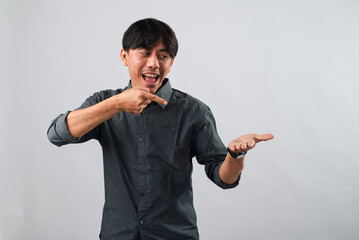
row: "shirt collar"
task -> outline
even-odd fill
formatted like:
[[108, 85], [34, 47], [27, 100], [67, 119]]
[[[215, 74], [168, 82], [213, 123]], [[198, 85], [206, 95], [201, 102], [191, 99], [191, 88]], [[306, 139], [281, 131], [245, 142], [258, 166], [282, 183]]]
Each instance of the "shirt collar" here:
[[[160, 97], [168, 102], [171, 96], [172, 92], [172, 88], [170, 82], [168, 78], [165, 78], [162, 83], [161, 87], [159, 88], [155, 94], [156, 95], [159, 97]], [[132, 88], [131, 81], [130, 79], [128, 85], [125, 89], [127, 89], [125, 90]], [[161, 103], [156, 103], [163, 109], [165, 109], [166, 105], [160, 104]]]

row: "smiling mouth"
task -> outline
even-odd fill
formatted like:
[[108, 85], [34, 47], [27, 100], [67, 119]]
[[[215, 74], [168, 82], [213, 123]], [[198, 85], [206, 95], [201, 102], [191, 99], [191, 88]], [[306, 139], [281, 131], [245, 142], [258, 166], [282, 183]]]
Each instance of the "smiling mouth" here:
[[142, 74], [143, 79], [148, 82], [153, 83], [155, 83], [158, 79], [159, 75], [155, 74]]

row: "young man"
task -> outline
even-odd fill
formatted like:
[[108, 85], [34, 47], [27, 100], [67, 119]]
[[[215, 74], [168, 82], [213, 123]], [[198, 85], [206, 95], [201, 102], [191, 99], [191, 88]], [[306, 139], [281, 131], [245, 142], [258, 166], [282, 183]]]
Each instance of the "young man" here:
[[174, 32], [166, 23], [153, 19], [143, 19], [131, 25], [124, 34], [121, 58], [124, 65], [128, 67], [131, 80], [126, 88], [122, 89], [101, 91], [88, 98], [77, 110], [62, 114], [53, 121], [48, 131], [48, 139], [57, 146], [69, 143], [79, 143], [94, 139], [99, 141], [103, 149], [105, 188], [105, 201], [100, 238], [104, 240], [145, 239], [181, 239], [199, 239], [195, 212], [193, 205], [191, 177], [192, 171], [192, 158], [195, 156], [200, 164], [204, 164], [207, 176], [216, 184], [222, 188], [231, 188], [237, 186], [243, 166], [245, 153], [258, 142], [272, 139], [274, 135], [268, 134], [261, 135], [253, 134], [246, 135], [232, 141], [226, 149], [217, 133], [214, 118], [209, 108], [203, 103], [187, 94], [172, 88], [166, 76], [169, 72], [178, 50], [178, 43]]

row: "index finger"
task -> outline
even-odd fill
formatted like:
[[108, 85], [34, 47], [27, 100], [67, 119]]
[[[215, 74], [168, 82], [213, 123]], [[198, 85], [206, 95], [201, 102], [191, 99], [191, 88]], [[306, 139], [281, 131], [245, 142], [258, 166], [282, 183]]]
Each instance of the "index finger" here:
[[155, 95], [150, 93], [147, 93], [144, 95], [146, 99], [159, 103], [165, 105], [167, 105], [167, 101]]

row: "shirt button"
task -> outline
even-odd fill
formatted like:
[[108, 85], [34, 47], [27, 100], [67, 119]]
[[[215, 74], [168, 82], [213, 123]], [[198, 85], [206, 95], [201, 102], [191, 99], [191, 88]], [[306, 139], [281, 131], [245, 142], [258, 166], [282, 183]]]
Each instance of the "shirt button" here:
[[144, 221], [142, 220], [141, 219], [139, 223], [142, 225], [144, 224]]
[[139, 165], [139, 170], [142, 171], [144, 170], [144, 165]]
[[145, 141], [144, 140], [144, 138], [140, 137], [139, 140], [141, 142]]
[[140, 192], [139, 195], [141, 198], [144, 197], [145, 194], [142, 192]]

